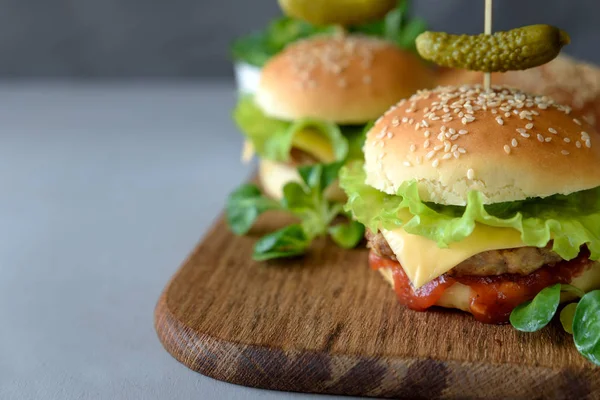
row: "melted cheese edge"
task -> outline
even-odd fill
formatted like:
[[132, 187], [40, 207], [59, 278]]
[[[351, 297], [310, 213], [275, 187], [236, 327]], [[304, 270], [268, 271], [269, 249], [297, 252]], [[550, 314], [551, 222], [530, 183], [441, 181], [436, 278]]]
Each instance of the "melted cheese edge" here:
[[476, 254], [490, 250], [522, 247], [526, 246], [521, 239], [519, 231], [508, 228], [498, 228], [485, 225], [477, 224], [471, 235], [459, 242], [451, 243], [448, 248], [439, 248], [436, 242], [422, 236], [407, 233], [404, 229], [386, 230], [381, 231], [402, 267], [416, 289], [447, 272], [460, 263]]
[[[335, 154], [331, 143], [328, 138], [325, 137], [317, 130], [308, 127], [298, 131], [292, 139], [292, 147], [299, 149], [313, 156], [321, 162], [329, 163], [335, 161]], [[245, 139], [241, 157], [242, 161], [246, 163], [252, 160], [255, 154], [255, 150], [251, 140]]]

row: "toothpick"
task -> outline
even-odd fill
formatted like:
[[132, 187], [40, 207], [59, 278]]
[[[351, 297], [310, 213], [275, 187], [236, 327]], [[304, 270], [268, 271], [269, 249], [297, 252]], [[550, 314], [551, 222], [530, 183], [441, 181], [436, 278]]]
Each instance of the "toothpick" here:
[[[492, 35], [492, 0], [486, 0], [485, 5], [485, 35]], [[491, 73], [487, 71], [484, 75], [484, 86], [485, 90], [490, 90], [491, 86]]]

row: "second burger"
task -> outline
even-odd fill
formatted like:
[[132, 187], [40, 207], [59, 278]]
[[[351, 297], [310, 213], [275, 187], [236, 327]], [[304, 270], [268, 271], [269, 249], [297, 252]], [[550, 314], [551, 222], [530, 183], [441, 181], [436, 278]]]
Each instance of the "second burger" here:
[[[254, 96], [241, 97], [234, 112], [234, 119], [246, 138], [244, 159], [248, 160], [256, 153], [260, 157], [259, 178], [265, 192], [270, 196], [277, 199], [281, 198], [283, 186], [288, 182], [301, 180], [296, 170], [298, 166], [362, 158], [362, 147], [366, 127], [392, 105], [401, 99], [409, 96], [420, 88], [432, 87], [434, 80], [434, 74], [416, 54], [400, 49], [393, 44], [384, 40], [358, 35], [318, 36], [297, 42], [289, 46], [265, 65], [257, 92]], [[346, 195], [335, 186], [326, 194], [333, 200], [343, 201]]]

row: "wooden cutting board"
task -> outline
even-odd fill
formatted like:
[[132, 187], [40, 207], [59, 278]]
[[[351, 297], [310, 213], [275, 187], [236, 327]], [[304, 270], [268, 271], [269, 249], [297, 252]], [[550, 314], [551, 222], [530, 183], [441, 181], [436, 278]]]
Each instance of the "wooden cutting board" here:
[[252, 246], [258, 236], [282, 226], [281, 216], [270, 214], [261, 218], [249, 237], [232, 236], [222, 218], [217, 222], [166, 287], [155, 309], [155, 328], [164, 347], [178, 360], [190, 368], [212, 378], [237, 384], [274, 390], [416, 399], [501, 398], [521, 399], [562, 398], [584, 399], [600, 398], [600, 368], [595, 368], [578, 354], [569, 335], [556, 322], [536, 334], [521, 333], [508, 326], [495, 326], [478, 323], [468, 314], [440, 309], [424, 313], [407, 310], [397, 303], [394, 293], [377, 272], [368, 269], [366, 249], [342, 251], [327, 240], [316, 242], [309, 256], [297, 260], [261, 263], [251, 261]]

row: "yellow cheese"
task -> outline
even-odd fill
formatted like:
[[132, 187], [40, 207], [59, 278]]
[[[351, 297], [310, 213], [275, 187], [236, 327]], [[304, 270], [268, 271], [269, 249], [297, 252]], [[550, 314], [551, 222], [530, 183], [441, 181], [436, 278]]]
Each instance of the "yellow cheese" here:
[[292, 146], [312, 155], [320, 161], [322, 162], [329, 163], [335, 161], [335, 156], [332, 145], [328, 138], [324, 137], [322, 133], [317, 130], [309, 128], [304, 128], [306, 129], [299, 130], [294, 136], [292, 140]]
[[417, 288], [447, 272], [458, 264], [476, 254], [490, 250], [523, 247], [527, 246], [520, 239], [520, 231], [508, 228], [498, 228], [477, 224], [472, 234], [460, 242], [451, 243], [448, 248], [439, 248], [435, 242], [422, 236], [410, 234], [400, 228], [392, 231], [382, 230], [383, 235], [415, 288]]

